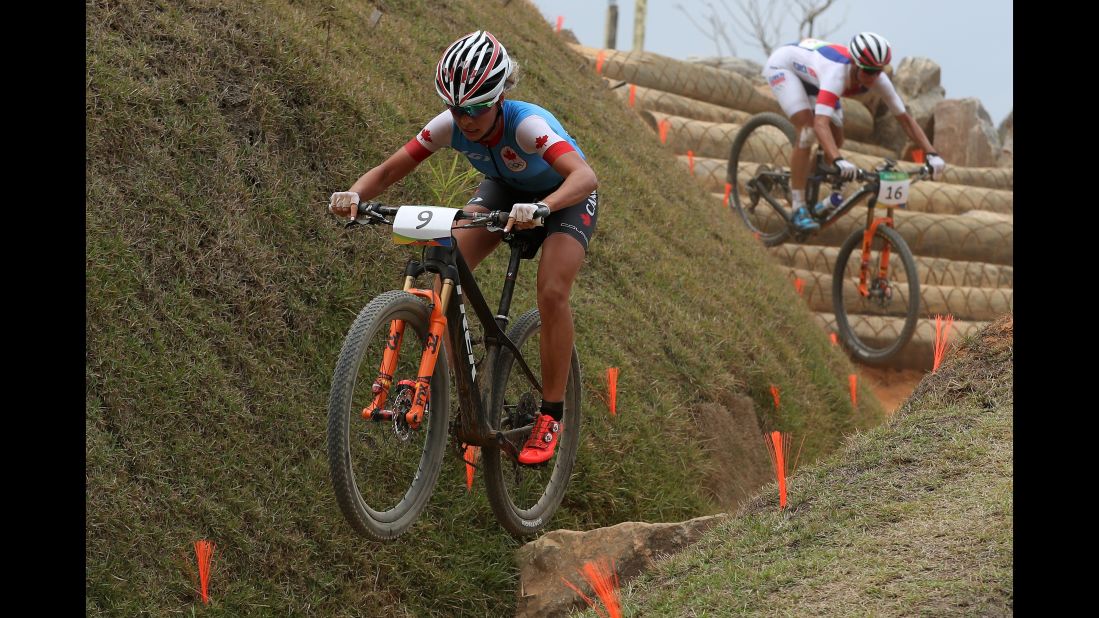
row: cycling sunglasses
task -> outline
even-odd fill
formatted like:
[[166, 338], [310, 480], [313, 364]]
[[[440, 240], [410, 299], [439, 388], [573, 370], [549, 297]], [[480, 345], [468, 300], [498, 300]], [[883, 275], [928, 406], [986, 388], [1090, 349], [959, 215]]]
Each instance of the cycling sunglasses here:
[[860, 70], [870, 75], [876, 75], [882, 72], [883, 68], [866, 68], [859, 66]]
[[452, 114], [456, 116], [460, 114], [464, 114], [472, 118], [477, 118], [485, 114], [497, 103], [494, 101], [474, 105], [464, 106], [455, 106], [447, 105], [447, 107]]

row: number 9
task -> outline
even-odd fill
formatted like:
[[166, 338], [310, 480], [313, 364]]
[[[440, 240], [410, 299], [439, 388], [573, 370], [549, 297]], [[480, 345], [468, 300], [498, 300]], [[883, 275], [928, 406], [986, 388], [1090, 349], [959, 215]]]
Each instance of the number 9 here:
[[414, 229], [421, 229], [425, 227], [430, 222], [433, 217], [433, 212], [424, 210], [418, 213], [417, 219], [423, 222]]

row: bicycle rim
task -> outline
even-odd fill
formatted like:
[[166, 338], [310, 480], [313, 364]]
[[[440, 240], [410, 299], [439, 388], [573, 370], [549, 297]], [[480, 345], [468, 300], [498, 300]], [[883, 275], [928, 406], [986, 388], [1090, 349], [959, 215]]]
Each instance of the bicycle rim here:
[[[865, 269], [865, 281], [862, 276], [862, 249], [864, 230], [858, 230], [849, 237], [839, 251], [833, 277], [832, 297], [837, 329], [845, 346], [858, 361], [873, 365], [885, 364], [904, 348], [913, 335], [917, 323], [920, 300], [918, 272], [911, 252], [899, 234], [892, 228], [882, 225], [876, 228]], [[887, 252], [889, 257], [882, 278], [884, 257]]]
[[775, 206], [788, 215], [790, 199], [789, 186], [794, 133], [794, 127], [784, 116], [767, 112], [753, 116], [745, 123], [734, 139], [727, 167], [727, 182], [731, 184], [730, 198], [734, 209], [751, 232], [766, 246], [779, 245], [789, 237], [788, 222]]
[[[392, 539], [406, 531], [414, 522], [427, 502], [439, 475], [446, 441], [449, 379], [443, 349], [431, 382], [431, 394], [422, 423], [416, 428], [410, 427], [403, 417], [411, 405], [413, 387], [409, 384], [416, 379], [428, 331], [428, 309], [417, 297], [402, 291], [392, 291], [379, 296], [360, 312], [346, 338], [334, 375], [329, 405], [328, 448], [331, 474], [338, 502], [346, 518], [359, 532], [373, 538]], [[392, 420], [377, 421], [364, 419], [361, 412], [376, 398], [372, 388], [381, 366], [383, 352], [390, 340], [391, 324], [400, 319], [405, 325], [398, 359], [384, 409], [394, 413]]]
[[[545, 527], [560, 505], [570, 479], [576, 456], [580, 432], [580, 371], [578, 359], [574, 348], [566, 390], [561, 435], [553, 458], [540, 466], [522, 466], [501, 448], [485, 453], [485, 476], [488, 499], [499, 522], [513, 536], [520, 539], [532, 536]], [[540, 396], [533, 388], [510, 352], [503, 350], [497, 360], [489, 411], [491, 423], [495, 429], [505, 430], [531, 425], [539, 410]], [[540, 321], [536, 310], [530, 310], [509, 329], [509, 335], [519, 348], [535, 375], [540, 375], [539, 346]], [[516, 445], [521, 449], [526, 435]]]

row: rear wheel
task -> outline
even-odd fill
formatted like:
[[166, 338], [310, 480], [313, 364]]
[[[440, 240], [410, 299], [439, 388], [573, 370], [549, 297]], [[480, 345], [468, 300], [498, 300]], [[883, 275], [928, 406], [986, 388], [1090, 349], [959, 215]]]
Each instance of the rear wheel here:
[[880, 365], [890, 360], [909, 342], [917, 325], [920, 298], [919, 291], [919, 279], [912, 253], [898, 232], [890, 227], [879, 224], [871, 242], [865, 270], [862, 265], [864, 230], [856, 230], [840, 248], [833, 275], [832, 297], [837, 329], [845, 346], [856, 359], [867, 364]]
[[791, 216], [790, 203], [790, 173], [795, 131], [793, 124], [783, 116], [769, 111], [752, 116], [735, 136], [728, 162], [727, 175], [733, 207], [751, 231], [768, 247], [780, 244], [790, 236], [788, 221]]
[[[554, 457], [544, 464], [533, 466], [522, 465], [506, 451], [498, 448], [484, 449], [484, 470], [487, 497], [498, 521], [516, 539], [530, 538], [544, 528], [561, 503], [571, 476], [579, 445], [580, 425], [581, 380], [579, 360], [574, 347], [566, 388], [561, 433]], [[504, 348], [498, 357], [493, 372], [493, 386], [488, 411], [493, 429], [504, 431], [525, 428], [512, 442], [520, 451], [539, 412], [540, 398], [510, 351]], [[535, 376], [540, 375], [540, 319], [537, 309], [532, 309], [521, 316], [508, 331], [508, 335], [519, 349]]]
[[[449, 376], [442, 348], [432, 377], [429, 401], [421, 424], [415, 429], [409, 426], [404, 416], [411, 406], [413, 390], [410, 385], [416, 378], [429, 331], [429, 309], [419, 298], [405, 291], [394, 290], [379, 295], [360, 312], [345, 339], [333, 378], [328, 411], [328, 451], [331, 476], [338, 504], [346, 519], [362, 535], [381, 540], [393, 539], [406, 531], [416, 520], [429, 499], [440, 472], [448, 432]], [[391, 344], [390, 329], [395, 320], [403, 321], [404, 327], [398, 358], [384, 410], [388, 420], [365, 420], [361, 413], [374, 399], [372, 386], [379, 373], [384, 350]]]

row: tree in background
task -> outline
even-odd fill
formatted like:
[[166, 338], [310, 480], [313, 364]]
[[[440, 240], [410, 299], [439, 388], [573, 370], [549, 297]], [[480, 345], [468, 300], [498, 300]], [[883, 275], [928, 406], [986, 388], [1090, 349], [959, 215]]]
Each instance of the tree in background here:
[[787, 0], [783, 2], [763, 2], [761, 7], [761, 0], [737, 0], [735, 11], [726, 0], [718, 0], [726, 18], [722, 17], [712, 1], [705, 4], [710, 14], [701, 16], [703, 23], [699, 23], [694, 13], [677, 3], [676, 8], [685, 14], [694, 26], [715, 45], [718, 56], [737, 56], [732, 37], [737, 36], [751, 41], [762, 50], [764, 58], [769, 56], [775, 47], [787, 40], [782, 34], [787, 17], [797, 16], [797, 39], [812, 38], [824, 38], [838, 29], [844, 20], [828, 25], [820, 20], [823, 14], [835, 4], [836, 0]]

